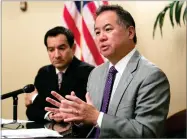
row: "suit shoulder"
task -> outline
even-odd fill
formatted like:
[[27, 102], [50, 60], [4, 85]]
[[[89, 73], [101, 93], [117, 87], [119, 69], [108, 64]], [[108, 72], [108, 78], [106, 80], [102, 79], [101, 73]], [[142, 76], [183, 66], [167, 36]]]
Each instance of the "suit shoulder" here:
[[38, 72], [39, 73], [47, 72], [51, 71], [54, 67], [54, 66], [50, 64], [51, 65], [46, 65], [40, 68]]
[[101, 75], [98, 73], [103, 73], [107, 67], [109, 65], [106, 63], [102, 63], [102, 64], [98, 66], [93, 69], [92, 73], [97, 74]]
[[95, 67], [85, 62], [83, 62], [79, 60], [79, 62], [78, 62], [69, 68], [68, 73], [71, 74], [72, 74], [76, 77], [84, 78], [88, 78], [88, 77], [90, 73]]
[[96, 67], [88, 63], [84, 62], [81, 61], [78, 67], [79, 69], [83, 69], [88, 70], [86, 69], [91, 70], [92, 70]]
[[144, 72], [141, 72], [146, 74], [146, 76], [147, 76], [154, 73], [159, 73], [165, 76], [165, 75], [164, 71], [160, 68], [154, 63], [150, 61], [144, 57], [142, 56], [139, 62], [139, 69]]

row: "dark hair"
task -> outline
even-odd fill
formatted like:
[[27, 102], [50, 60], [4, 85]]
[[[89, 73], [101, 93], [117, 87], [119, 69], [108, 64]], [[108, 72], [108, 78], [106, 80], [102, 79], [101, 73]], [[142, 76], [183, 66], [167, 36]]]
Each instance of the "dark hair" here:
[[50, 36], [54, 37], [60, 34], [62, 34], [66, 36], [68, 43], [71, 49], [74, 43], [74, 36], [72, 32], [68, 29], [64, 27], [60, 26], [58, 26], [53, 28], [48, 31], [47, 32], [45, 35], [44, 39], [44, 43], [46, 47], [48, 47], [47, 44], [47, 38]]
[[[103, 5], [99, 7], [96, 12], [96, 16], [98, 16], [105, 11], [114, 11], [117, 15], [119, 20], [117, 21], [119, 25], [124, 25], [126, 27], [133, 26], [135, 29], [135, 23], [133, 18], [130, 13], [122, 8], [121, 6], [117, 5]], [[135, 35], [133, 39], [133, 40], [136, 45], [137, 41], [136, 32]]]

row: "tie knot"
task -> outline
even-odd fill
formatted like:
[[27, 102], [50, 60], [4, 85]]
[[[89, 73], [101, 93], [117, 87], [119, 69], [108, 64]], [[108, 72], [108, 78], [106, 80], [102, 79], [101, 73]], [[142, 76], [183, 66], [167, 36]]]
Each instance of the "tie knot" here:
[[58, 76], [62, 75], [62, 72], [58, 72]]
[[59, 72], [58, 75], [58, 82], [62, 82], [62, 78], [63, 72]]
[[109, 73], [116, 74], [118, 72], [113, 65], [109, 70]]
[[59, 72], [58, 75], [59, 78], [62, 76], [63, 72]]

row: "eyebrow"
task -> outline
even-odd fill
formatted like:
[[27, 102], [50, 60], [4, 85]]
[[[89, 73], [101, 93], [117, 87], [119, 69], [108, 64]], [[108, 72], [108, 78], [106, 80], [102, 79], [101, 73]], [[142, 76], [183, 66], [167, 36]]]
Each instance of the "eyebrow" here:
[[[65, 47], [67, 45], [63, 44], [60, 44], [62, 45], [57, 46], [57, 48], [60, 47]], [[49, 48], [53, 48], [55, 47], [49, 46], [47, 47]]]
[[[110, 26], [112, 25], [108, 23], [106, 24], [105, 24], [103, 28], [107, 27], [105, 26]], [[95, 27], [95, 25], [94, 24], [94, 31], [99, 28]]]
[[64, 44], [62, 44], [57, 47], [60, 47], [67, 46]]

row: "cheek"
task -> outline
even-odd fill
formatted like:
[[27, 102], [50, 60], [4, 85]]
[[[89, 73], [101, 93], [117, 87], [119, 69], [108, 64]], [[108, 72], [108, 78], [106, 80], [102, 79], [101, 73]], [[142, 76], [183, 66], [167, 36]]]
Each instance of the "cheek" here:
[[103, 42], [102, 42], [97, 39], [95, 39], [95, 43], [97, 48], [100, 49], [100, 47]]
[[53, 57], [54, 57], [52, 53], [48, 53], [48, 55], [51, 61], [52, 59], [53, 61]]
[[109, 37], [111, 41], [115, 41], [120, 39], [121, 37], [118, 33], [114, 33], [112, 34], [111, 34], [107, 37]]
[[71, 51], [64, 51], [61, 56], [65, 59], [69, 59], [73, 54], [73, 52]]
[[121, 34], [114, 34], [111, 38], [112, 42], [116, 44], [121, 44], [121, 42], [123, 42], [125, 38], [125, 36]]

